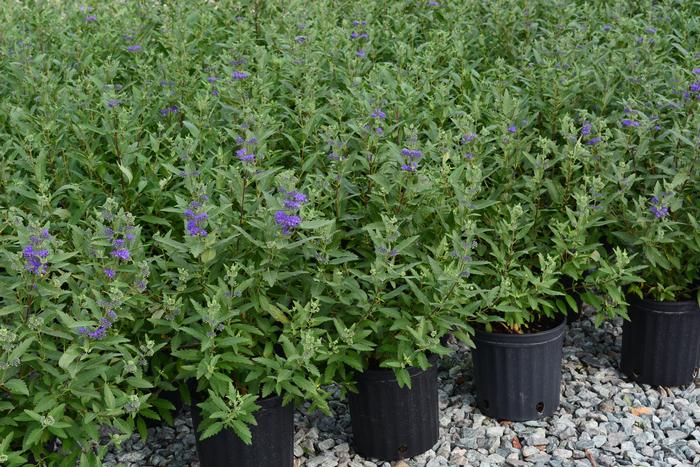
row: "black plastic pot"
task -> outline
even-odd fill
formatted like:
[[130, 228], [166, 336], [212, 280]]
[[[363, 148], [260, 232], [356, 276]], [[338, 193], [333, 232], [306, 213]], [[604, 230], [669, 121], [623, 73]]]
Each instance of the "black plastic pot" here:
[[621, 370], [630, 378], [636, 382], [659, 386], [678, 386], [690, 383], [698, 363], [698, 355], [700, 351], [700, 309], [696, 301], [668, 302], [661, 302], [649, 300], [630, 299], [629, 314], [630, 320], [624, 322], [623, 328]]
[[261, 407], [255, 414], [257, 425], [249, 425], [252, 435], [252, 445], [247, 445], [231, 430], [225, 429], [214, 436], [203, 440], [199, 439], [199, 432], [197, 428], [202, 418], [201, 409], [195, 404], [202, 401], [202, 394], [193, 395], [192, 421], [196, 431], [196, 445], [201, 467], [292, 467], [294, 460], [293, 448], [294, 434], [294, 428], [293, 405], [282, 406], [282, 397], [272, 397], [260, 400], [256, 402]]
[[535, 420], [551, 415], [559, 406], [563, 341], [567, 322], [562, 316], [553, 328], [542, 332], [527, 334], [506, 334], [492, 333], [477, 329], [474, 338], [475, 348], [472, 352], [477, 401], [477, 405], [483, 414], [493, 418], [517, 421]]
[[411, 388], [400, 388], [393, 371], [385, 369], [369, 369], [357, 376], [358, 393], [350, 393], [348, 397], [353, 431], [353, 442], [356, 452], [366, 458], [374, 458], [389, 461], [415, 456], [432, 448], [438, 440], [439, 430], [437, 378], [437, 369], [433, 360], [433, 366], [426, 370], [415, 368], [408, 369], [411, 376]]

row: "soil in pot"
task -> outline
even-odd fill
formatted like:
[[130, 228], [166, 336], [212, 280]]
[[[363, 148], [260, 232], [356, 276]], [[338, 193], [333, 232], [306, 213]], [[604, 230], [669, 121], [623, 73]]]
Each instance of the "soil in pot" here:
[[533, 326], [540, 331], [522, 334], [487, 332], [483, 329], [476, 329], [474, 340], [476, 346], [472, 353], [477, 401], [477, 405], [483, 414], [493, 418], [517, 421], [535, 420], [551, 415], [560, 404], [562, 352], [566, 321], [563, 316], [555, 320], [545, 321], [539, 326]]
[[193, 425], [196, 431], [196, 443], [201, 467], [268, 467], [292, 467], [294, 462], [293, 446], [294, 438], [294, 426], [293, 405], [282, 406], [282, 397], [271, 397], [255, 401], [261, 407], [255, 414], [257, 425], [249, 425], [252, 435], [252, 445], [247, 445], [231, 430], [225, 429], [212, 437], [200, 441], [198, 427], [202, 418], [201, 410], [196, 404], [202, 401], [204, 396], [200, 393], [192, 391], [193, 403], [191, 412]]
[[415, 456], [432, 448], [438, 440], [439, 432], [439, 420], [436, 359], [428, 370], [410, 368], [411, 388], [400, 388], [392, 370], [375, 368], [371, 368], [358, 375], [357, 380], [358, 393], [350, 393], [348, 397], [353, 431], [353, 442], [356, 452], [364, 457], [391, 461]]
[[698, 356], [700, 352], [700, 308], [696, 301], [664, 302], [649, 300], [631, 299], [628, 313], [630, 320], [623, 323], [621, 369], [631, 379], [639, 383], [660, 386], [680, 386], [692, 382], [694, 373], [698, 365]]

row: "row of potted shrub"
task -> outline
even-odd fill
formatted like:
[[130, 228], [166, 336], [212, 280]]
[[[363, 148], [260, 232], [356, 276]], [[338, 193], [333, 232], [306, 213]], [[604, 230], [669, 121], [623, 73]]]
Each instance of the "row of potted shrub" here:
[[[615, 22], [604, 4], [578, 9], [532, 1], [527, 10], [495, 9], [483, 2], [452, 2], [444, 8], [419, 9], [411, 2], [368, 2], [357, 19], [354, 2], [321, 4], [311, 12], [306, 1], [262, 2], [245, 11], [237, 1], [223, 0], [212, 6], [190, 2], [74, 9], [67, 2], [28, 6], [18, 3], [2, 11], [13, 37], [1, 64], [4, 94], [0, 109], [4, 161], [0, 169], [0, 464], [93, 465], [136, 430], [146, 437], [148, 421], [171, 417], [175, 390], [186, 390], [194, 400], [201, 459], [210, 459], [208, 440], [223, 437], [231, 447], [273, 443], [256, 429], [271, 415], [269, 404], [283, 404], [284, 445], [289, 446], [291, 403], [306, 400], [327, 411], [328, 384], [337, 383], [351, 401], [357, 451], [388, 458], [416, 453], [436, 435], [432, 428], [414, 434], [419, 441], [378, 442], [375, 427], [360, 428], [366, 413], [386, 413], [399, 394], [427, 392], [417, 406], [434, 407], [434, 358], [449, 352], [442, 339], [447, 333], [474, 347], [478, 407], [493, 417], [540, 418], [556, 408], [559, 352], [564, 317], [582, 300], [594, 306], [597, 322], [627, 315], [622, 366], [637, 381], [668, 384], [687, 381], [697, 343], [698, 231], [697, 74], [681, 37], [693, 37], [692, 5], [658, 6], [659, 35], [638, 14], [636, 5], [619, 6]], [[539, 382], [551, 382], [548, 392], [524, 379], [541, 356], [511, 358], [516, 340], [535, 341], [555, 358]], [[501, 383], [490, 393], [488, 376], [506, 369], [518, 385], [542, 391], [515, 406]], [[630, 337], [630, 330], [645, 336], [664, 330], [656, 347]], [[672, 342], [673, 363], [653, 363]], [[379, 406], [360, 402], [361, 394], [382, 395]], [[676, 301], [686, 301], [682, 314], [668, 309]], [[376, 390], [389, 371], [390, 388]], [[670, 367], [678, 378], [653, 373]], [[281, 465], [292, 460], [282, 449]]]

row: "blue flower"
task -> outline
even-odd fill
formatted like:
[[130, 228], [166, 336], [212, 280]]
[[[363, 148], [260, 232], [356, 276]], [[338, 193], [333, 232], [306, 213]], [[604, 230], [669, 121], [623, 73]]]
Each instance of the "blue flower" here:
[[142, 50], [142, 46], [140, 45], [132, 45], [127, 47], [127, 51], [132, 52], [136, 52]]
[[291, 233], [291, 230], [297, 227], [301, 224], [301, 219], [299, 216], [287, 214], [285, 211], [280, 210], [275, 213], [275, 222], [281, 227], [283, 235], [287, 235]]
[[634, 120], [628, 119], [623, 119], [621, 122], [623, 126], [630, 127], [638, 127], [640, 126], [640, 122]]
[[232, 71], [231, 77], [235, 80], [241, 80], [246, 79], [250, 76], [249, 73], [241, 71], [234, 71], [233, 73]]

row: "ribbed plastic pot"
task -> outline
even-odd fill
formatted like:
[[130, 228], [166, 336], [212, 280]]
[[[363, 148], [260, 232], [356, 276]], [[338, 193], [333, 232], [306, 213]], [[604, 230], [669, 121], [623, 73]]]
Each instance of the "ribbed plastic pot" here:
[[679, 386], [692, 382], [694, 372], [698, 365], [698, 355], [700, 351], [700, 309], [696, 301], [664, 302], [649, 300], [631, 299], [628, 313], [630, 320], [623, 323], [621, 369], [628, 377], [637, 382], [657, 386]]
[[437, 376], [436, 360], [428, 370], [410, 368], [411, 388], [400, 388], [392, 370], [383, 369], [370, 369], [358, 375], [357, 382], [358, 393], [349, 393], [349, 402], [355, 451], [366, 458], [375, 458], [388, 461], [411, 457], [422, 453], [432, 448], [438, 440], [439, 430]]
[[[269, 397], [255, 402], [261, 407], [255, 414], [257, 425], [249, 425], [252, 435], [252, 445], [247, 445], [231, 430], [225, 429], [214, 436], [203, 440], [199, 440], [199, 431], [197, 430], [196, 442], [197, 450], [201, 467], [292, 467], [294, 462], [293, 451], [294, 429], [293, 405], [282, 406], [282, 397]], [[193, 427], [197, 428], [202, 418], [201, 409], [196, 405], [195, 400], [201, 401], [201, 395], [193, 396], [192, 417]]]
[[551, 415], [559, 405], [560, 393], [563, 340], [565, 335], [566, 321], [562, 316], [554, 328], [541, 332], [529, 334], [506, 334], [492, 333], [477, 329], [474, 336], [475, 348], [472, 352], [477, 401], [477, 405], [483, 414], [493, 418], [517, 421], [535, 420]]

